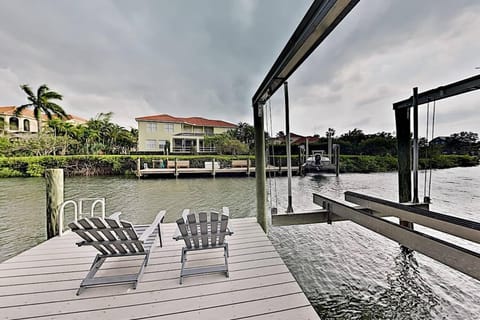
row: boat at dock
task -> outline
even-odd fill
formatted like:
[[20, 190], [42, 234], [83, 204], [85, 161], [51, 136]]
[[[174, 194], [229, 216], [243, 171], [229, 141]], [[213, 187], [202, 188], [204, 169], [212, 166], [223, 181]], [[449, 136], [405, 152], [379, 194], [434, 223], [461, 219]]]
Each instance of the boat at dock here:
[[335, 165], [328, 156], [326, 156], [324, 150], [314, 150], [311, 155], [307, 158], [305, 162], [302, 166], [303, 172], [309, 173], [310, 172], [330, 172], [335, 171]]

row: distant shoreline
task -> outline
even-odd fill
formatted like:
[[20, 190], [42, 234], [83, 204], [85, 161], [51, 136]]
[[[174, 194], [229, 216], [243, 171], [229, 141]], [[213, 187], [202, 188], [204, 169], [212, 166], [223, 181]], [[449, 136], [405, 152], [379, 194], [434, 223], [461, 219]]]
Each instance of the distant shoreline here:
[[[255, 156], [233, 156], [217, 155], [199, 156], [195, 155], [183, 156], [143, 155], [77, 155], [73, 156], [49, 156], [27, 157], [0, 157], [0, 178], [17, 177], [42, 177], [46, 168], [63, 168], [66, 176], [135, 176], [137, 164], [137, 159], [141, 159], [142, 169], [145, 163], [149, 168], [153, 167], [153, 160], [168, 159], [188, 160], [191, 168], [205, 168], [205, 162], [209, 162], [214, 159], [222, 168], [231, 166], [232, 160], [243, 160], [250, 159], [251, 165], [255, 166]], [[340, 159], [340, 173], [368, 173], [397, 171], [397, 159], [393, 156], [343, 155]], [[479, 165], [479, 157], [464, 155], [438, 155], [431, 159], [420, 159], [420, 169], [438, 169], [475, 166]], [[286, 156], [278, 156], [274, 158], [276, 165], [286, 166]], [[298, 166], [298, 156], [293, 156], [292, 161], [292, 166]]]

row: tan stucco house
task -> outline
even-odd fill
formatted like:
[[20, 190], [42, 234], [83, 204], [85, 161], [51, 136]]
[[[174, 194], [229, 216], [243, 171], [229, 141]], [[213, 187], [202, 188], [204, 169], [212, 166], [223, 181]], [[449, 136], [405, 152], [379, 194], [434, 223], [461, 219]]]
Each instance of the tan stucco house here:
[[209, 135], [220, 134], [236, 127], [236, 125], [222, 120], [212, 120], [199, 117], [176, 117], [166, 114], [160, 114], [151, 116], [139, 117], [135, 119], [138, 124], [138, 151], [143, 152], [165, 152], [169, 145], [168, 152], [175, 153], [209, 153], [214, 151], [212, 147], [204, 145], [204, 137]]
[[[3, 132], [8, 135], [13, 136], [18, 136], [18, 137], [39, 132], [38, 131], [38, 127], [37, 120], [35, 119], [33, 111], [29, 109], [24, 109], [20, 116], [15, 116], [16, 106], [4, 106], [0, 108], [0, 132]], [[64, 121], [74, 124], [74, 125], [83, 124], [87, 122], [87, 120], [81, 118], [73, 115], [68, 115], [68, 119]], [[49, 118], [45, 115], [43, 113], [41, 117], [43, 126], [47, 123], [48, 119]]]

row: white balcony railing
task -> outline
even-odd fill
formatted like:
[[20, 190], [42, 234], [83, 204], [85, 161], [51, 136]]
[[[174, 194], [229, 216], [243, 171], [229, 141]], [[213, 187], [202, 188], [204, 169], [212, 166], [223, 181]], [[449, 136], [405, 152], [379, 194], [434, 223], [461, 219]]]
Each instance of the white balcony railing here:
[[[193, 153], [191, 152], [197, 150], [196, 147], [178, 147], [174, 146], [173, 148], [172, 146], [172, 153]], [[199, 153], [214, 153], [216, 152], [216, 148], [214, 147], [199, 147], [198, 150]]]

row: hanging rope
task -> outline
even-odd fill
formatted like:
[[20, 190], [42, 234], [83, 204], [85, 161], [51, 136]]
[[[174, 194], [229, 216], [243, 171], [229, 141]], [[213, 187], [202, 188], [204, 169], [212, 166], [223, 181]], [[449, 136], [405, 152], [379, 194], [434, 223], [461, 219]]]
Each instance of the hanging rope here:
[[[273, 128], [272, 117], [271, 104], [271, 100], [269, 99], [268, 109], [270, 126], [270, 131], [269, 133], [270, 137], [273, 137]], [[275, 196], [275, 208], [278, 208], [278, 195], [277, 193], [276, 174], [274, 170], [273, 175], [274, 192]], [[273, 161], [274, 166], [275, 164], [275, 157], [274, 146], [272, 142], [271, 147], [271, 154]], [[271, 174], [271, 169], [270, 172], [270, 179], [272, 179]], [[273, 198], [273, 195], [271, 195], [271, 198]], [[273, 208], [272, 204], [270, 207]]]
[[[431, 138], [433, 141], [434, 137], [435, 121], [436, 106], [436, 102], [434, 99], [433, 103], [433, 107], [432, 124], [432, 133]], [[428, 196], [430, 199], [432, 180], [432, 164], [430, 160], [430, 166], [429, 181]]]
[[[269, 128], [269, 124], [271, 124], [271, 119], [268, 118], [271, 117], [271, 103], [269, 98], [268, 103], [268, 105], [265, 112], [267, 117], [266, 126], [267, 133], [268, 132], [270, 132], [271, 128]], [[268, 179], [269, 195], [270, 209], [272, 206], [273, 201], [272, 199], [273, 195], [272, 194], [272, 180], [271, 173], [269, 170]], [[267, 147], [267, 151], [270, 151], [270, 146], [271, 142], [270, 142]], [[267, 159], [271, 158], [270, 157], [269, 153], [267, 156]], [[269, 159], [267, 162], [268, 165], [269, 161]]]

